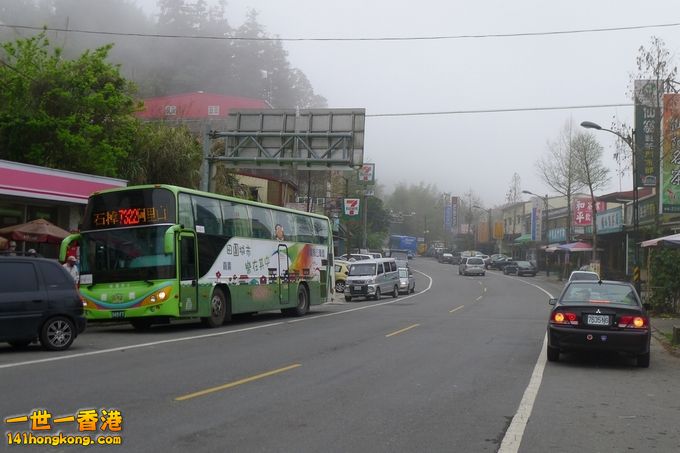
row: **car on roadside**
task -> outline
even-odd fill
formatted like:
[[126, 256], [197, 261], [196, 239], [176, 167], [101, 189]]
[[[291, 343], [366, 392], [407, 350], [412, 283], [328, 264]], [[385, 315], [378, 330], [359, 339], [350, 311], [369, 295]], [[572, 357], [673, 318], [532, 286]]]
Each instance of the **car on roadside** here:
[[349, 269], [344, 294], [345, 301], [349, 302], [355, 297], [363, 297], [367, 299], [372, 298], [378, 301], [383, 294], [389, 294], [396, 299], [399, 294], [399, 277], [397, 264], [395, 258], [379, 258], [381, 259], [362, 260], [351, 263]]
[[485, 271], [484, 260], [478, 256], [470, 256], [468, 257], [462, 257], [459, 265], [458, 274], [466, 276], [469, 275], [478, 275], [485, 276]]
[[358, 261], [374, 259], [373, 255], [367, 254], [352, 253], [348, 254], [344, 254], [337, 258], [343, 261], [353, 262]]
[[513, 260], [509, 257], [502, 254], [495, 254], [490, 256], [488, 263], [486, 265], [486, 269], [497, 269], [502, 270], [503, 263]]
[[399, 292], [408, 294], [415, 292], [415, 279], [413, 274], [410, 269], [406, 268], [398, 268], [399, 278]]
[[600, 276], [596, 272], [588, 271], [584, 271], [578, 270], [580, 271], [574, 271], [571, 273], [568, 281], [581, 280], [597, 281], [600, 280]]
[[552, 298], [548, 301], [552, 306], [547, 328], [548, 339], [547, 346], [547, 359], [551, 362], [559, 361], [561, 353], [576, 351], [607, 351], [626, 354], [636, 358], [638, 367], [648, 368], [650, 361], [650, 352], [651, 330], [649, 317], [634, 287], [629, 282], [607, 281], [594, 281], [583, 280], [568, 282], [558, 298]]
[[73, 278], [57, 260], [18, 256], [1, 256], [0, 264], [0, 342], [7, 342], [15, 348], [24, 348], [38, 339], [44, 349], [55, 351], [61, 351], [69, 348], [77, 336], [85, 330], [86, 326], [83, 303]]
[[349, 273], [349, 262], [334, 260], [335, 280], [335, 288], [336, 292], [340, 293], [344, 292], [346, 284], [346, 280]]
[[527, 261], [513, 261], [506, 264], [503, 268], [503, 272], [505, 275], [514, 274], [518, 276], [530, 275], [531, 276], [536, 276], [537, 270], [535, 266], [531, 262]]

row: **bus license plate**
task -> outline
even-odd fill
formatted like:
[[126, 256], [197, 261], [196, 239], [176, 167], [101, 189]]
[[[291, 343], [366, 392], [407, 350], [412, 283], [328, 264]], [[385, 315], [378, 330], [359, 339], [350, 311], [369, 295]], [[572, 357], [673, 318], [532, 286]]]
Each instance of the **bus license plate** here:
[[608, 326], [610, 323], [610, 319], [608, 315], [593, 315], [589, 314], [588, 316], [587, 314], [587, 324], [589, 325]]
[[121, 319], [125, 318], [125, 312], [123, 311], [112, 311], [111, 315], [112, 319]]

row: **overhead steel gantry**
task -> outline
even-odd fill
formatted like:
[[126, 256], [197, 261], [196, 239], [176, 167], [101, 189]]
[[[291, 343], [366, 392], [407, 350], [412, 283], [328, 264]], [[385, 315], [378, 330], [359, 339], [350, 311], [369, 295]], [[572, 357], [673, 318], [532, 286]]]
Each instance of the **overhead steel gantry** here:
[[[230, 113], [227, 124], [227, 131], [210, 131], [206, 133], [203, 146], [204, 160], [202, 175], [202, 189], [208, 190], [212, 167], [218, 163], [230, 168], [281, 169], [285, 168], [311, 170], [355, 170], [363, 165], [365, 109], [314, 109], [312, 110], [243, 110]], [[218, 144], [223, 141], [223, 147]]]

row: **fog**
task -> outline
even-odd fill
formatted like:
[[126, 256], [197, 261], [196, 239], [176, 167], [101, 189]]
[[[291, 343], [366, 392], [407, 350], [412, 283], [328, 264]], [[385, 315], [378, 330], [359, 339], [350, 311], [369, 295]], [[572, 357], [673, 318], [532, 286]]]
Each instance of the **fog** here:
[[[376, 179], [389, 190], [399, 182], [436, 184], [438, 190], [460, 196], [472, 190], [489, 207], [503, 203], [514, 172], [520, 175], [523, 189], [538, 193], [552, 193], [538, 175], [535, 164], [547, 151], [547, 142], [556, 140], [566, 122], [594, 121], [607, 128], [615, 121], [632, 124], [631, 80], [638, 72], [636, 61], [640, 46], [649, 47], [653, 36], [661, 38], [676, 60], [680, 43], [680, 25], [596, 32], [587, 30], [671, 24], [676, 19], [667, 12], [678, 6], [672, 0], [649, 0], [641, 3], [628, 0], [549, 2], [534, 0], [461, 2], [425, 0], [417, 2], [398, 0], [345, 0], [340, 3], [314, 0], [230, 0], [226, 5], [223, 21], [216, 20], [210, 34], [219, 34], [219, 23], [235, 29], [246, 23], [248, 11], [255, 10], [264, 34], [285, 39], [271, 53], [281, 58], [286, 52], [291, 71], [298, 67], [314, 95], [326, 98], [328, 108], [366, 108], [365, 161], [376, 163]], [[81, 17], [68, 16], [69, 26], [94, 27], [105, 31], [148, 32], [149, 23], [157, 21], [159, 10], [156, 0], [128, 0], [129, 8], [139, 7], [147, 17], [146, 21], [126, 20], [127, 14], [108, 13], [98, 21], [92, 19], [107, 2], [91, 1]], [[200, 49], [215, 42], [200, 40], [172, 40], [174, 47], [196, 56], [192, 65], [204, 72], [206, 85], [230, 72], [229, 65], [247, 61], [248, 47], [242, 43], [242, 61], [225, 62]], [[631, 188], [630, 172], [620, 179], [613, 159], [616, 137], [605, 132], [596, 132], [613, 177], [606, 192]], [[22, 23], [22, 11], [9, 7], [15, 0], [2, 0], [4, 23]], [[129, 37], [117, 40], [118, 53], [124, 48], [133, 49], [143, 40], [163, 41], [159, 38]], [[135, 67], [155, 56], [140, 54], [123, 62], [130, 74], [141, 76]], [[181, 90], [180, 76], [186, 68], [173, 66], [171, 61], [160, 61]], [[449, 37], [445, 39], [311, 40], [325, 38], [420, 38]], [[88, 42], [98, 45], [115, 39], [87, 34]], [[204, 86], [208, 92], [229, 84]], [[60, 5], [79, 2], [75, 0], [60, 0]], [[61, 39], [76, 39], [62, 32]], [[401, 116], [382, 116], [388, 114], [413, 114]]]

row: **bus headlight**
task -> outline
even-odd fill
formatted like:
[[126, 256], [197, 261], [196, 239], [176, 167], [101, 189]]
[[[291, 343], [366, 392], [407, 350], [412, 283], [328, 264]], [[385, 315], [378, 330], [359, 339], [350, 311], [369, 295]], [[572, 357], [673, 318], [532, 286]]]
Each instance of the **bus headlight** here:
[[166, 292], [164, 291], [160, 291], [158, 294], [158, 299], [161, 301], [165, 300], [167, 296]]

